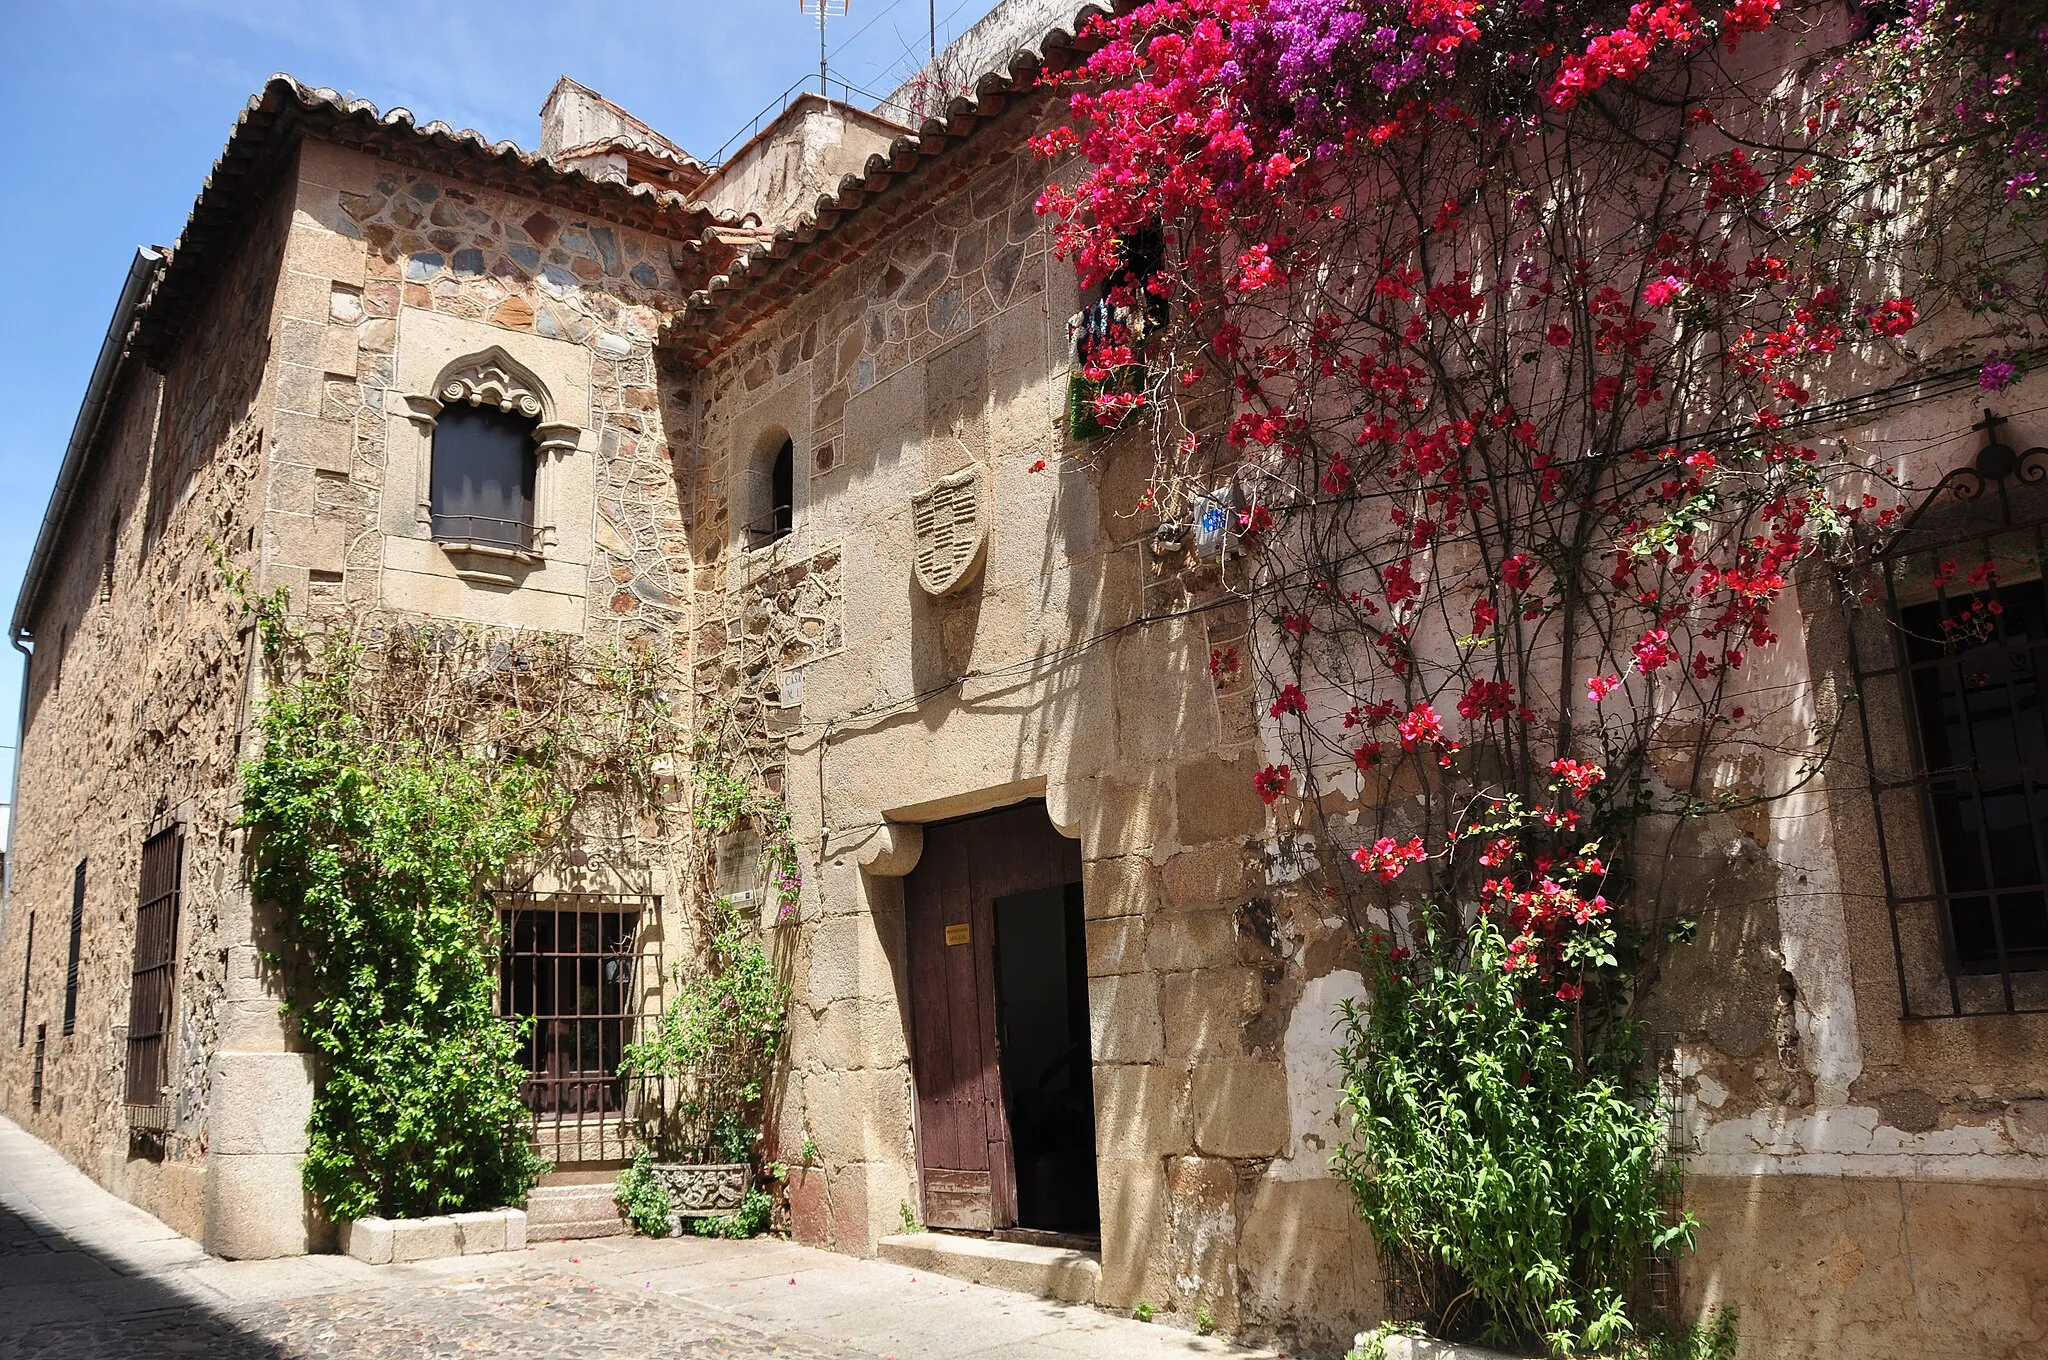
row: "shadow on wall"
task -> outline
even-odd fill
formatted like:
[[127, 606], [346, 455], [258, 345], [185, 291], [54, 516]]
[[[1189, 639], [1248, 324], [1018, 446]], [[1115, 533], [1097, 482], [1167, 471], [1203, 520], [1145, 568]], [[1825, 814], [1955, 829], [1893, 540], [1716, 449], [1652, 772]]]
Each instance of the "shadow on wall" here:
[[79, 1360], [110, 1355], [200, 1354], [215, 1360], [284, 1360], [285, 1350], [244, 1330], [236, 1320], [155, 1279], [133, 1273], [133, 1265], [92, 1252], [51, 1226], [0, 1205], [0, 1355], [34, 1355], [41, 1360]]

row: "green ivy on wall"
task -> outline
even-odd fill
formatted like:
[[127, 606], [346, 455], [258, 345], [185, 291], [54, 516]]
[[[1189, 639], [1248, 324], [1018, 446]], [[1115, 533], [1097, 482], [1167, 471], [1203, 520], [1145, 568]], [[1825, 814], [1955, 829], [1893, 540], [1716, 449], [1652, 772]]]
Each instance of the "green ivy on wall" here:
[[[375, 739], [350, 703], [360, 654], [352, 642], [329, 643], [303, 677], [275, 688], [262, 718], [262, 753], [245, 768], [244, 823], [254, 834], [252, 882], [257, 898], [277, 909], [296, 1015], [320, 1065], [303, 1174], [307, 1186], [329, 1217], [414, 1216], [519, 1203], [547, 1166], [528, 1144], [519, 1087], [526, 1075], [517, 1028], [494, 1014], [493, 917], [484, 888], [538, 849], [566, 812], [565, 799], [543, 768], [519, 754]], [[261, 622], [268, 635], [284, 627], [273, 610]]]
[[627, 1048], [619, 1071], [625, 1075], [641, 1073], [665, 1077], [673, 1098], [652, 1135], [660, 1151], [673, 1160], [728, 1163], [752, 1161], [759, 1134], [762, 1102], [785, 1033], [788, 992], [743, 909], [721, 901], [721, 918], [706, 967], [676, 973], [676, 992], [652, 1036]]

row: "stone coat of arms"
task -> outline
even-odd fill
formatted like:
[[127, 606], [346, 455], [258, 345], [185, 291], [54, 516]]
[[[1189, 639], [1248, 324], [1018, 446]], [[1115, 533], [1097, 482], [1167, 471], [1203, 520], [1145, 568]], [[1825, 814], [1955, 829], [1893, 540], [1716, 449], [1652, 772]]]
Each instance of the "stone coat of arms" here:
[[981, 466], [974, 465], [940, 479], [913, 496], [914, 570], [918, 585], [930, 595], [945, 597], [973, 581], [982, 563], [987, 537], [987, 519]]

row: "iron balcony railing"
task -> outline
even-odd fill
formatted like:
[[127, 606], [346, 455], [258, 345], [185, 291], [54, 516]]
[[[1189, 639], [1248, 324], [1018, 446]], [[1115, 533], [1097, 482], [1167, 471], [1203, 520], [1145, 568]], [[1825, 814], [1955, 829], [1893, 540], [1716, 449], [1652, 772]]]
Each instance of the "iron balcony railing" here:
[[432, 535], [435, 542], [451, 547], [483, 547], [530, 553], [534, 549], [535, 531], [531, 522], [470, 515], [455, 515], [436, 513], [432, 515]]

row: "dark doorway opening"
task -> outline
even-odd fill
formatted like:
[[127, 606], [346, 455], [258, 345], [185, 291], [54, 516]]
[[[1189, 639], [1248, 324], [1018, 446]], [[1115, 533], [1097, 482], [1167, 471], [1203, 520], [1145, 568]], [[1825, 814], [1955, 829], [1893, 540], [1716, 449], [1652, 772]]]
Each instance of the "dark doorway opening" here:
[[1080, 883], [1000, 897], [994, 903], [999, 1064], [1015, 1165], [1018, 1227], [1090, 1234], [1099, 1229], [1084, 919]]
[[1055, 830], [1040, 801], [926, 827], [922, 857], [905, 884], [913, 1069], [916, 1087], [923, 1222], [930, 1227], [1010, 1234], [1092, 1235], [1099, 1225], [1080, 846]]

